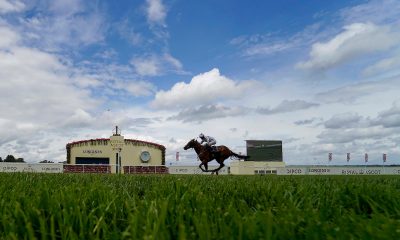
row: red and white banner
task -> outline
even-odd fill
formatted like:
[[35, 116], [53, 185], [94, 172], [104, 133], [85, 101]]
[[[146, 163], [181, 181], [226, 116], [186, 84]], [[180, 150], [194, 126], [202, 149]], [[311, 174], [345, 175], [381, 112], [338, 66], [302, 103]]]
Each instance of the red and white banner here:
[[176, 161], [179, 161], [179, 152], [176, 152]]

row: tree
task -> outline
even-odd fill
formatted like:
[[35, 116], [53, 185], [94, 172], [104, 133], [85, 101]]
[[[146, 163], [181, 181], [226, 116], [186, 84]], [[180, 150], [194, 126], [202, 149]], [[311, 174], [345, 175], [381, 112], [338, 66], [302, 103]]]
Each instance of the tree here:
[[0, 162], [3, 162], [3, 160], [0, 156]]
[[4, 160], [4, 162], [18, 162], [22, 163], [25, 162], [23, 158], [17, 158], [17, 159], [12, 155], [7, 155], [7, 156]]
[[4, 162], [15, 162], [16, 160], [14, 156], [12, 155], [7, 155], [7, 156], [4, 160]]
[[38, 163], [55, 163], [53, 161], [47, 160], [43, 160]]

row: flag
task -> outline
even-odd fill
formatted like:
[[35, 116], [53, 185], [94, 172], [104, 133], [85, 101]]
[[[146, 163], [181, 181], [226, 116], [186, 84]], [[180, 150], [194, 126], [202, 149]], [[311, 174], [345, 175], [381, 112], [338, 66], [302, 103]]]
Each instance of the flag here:
[[350, 153], [347, 153], [347, 162], [351, 161], [350, 160]]
[[179, 152], [176, 152], [176, 161], [179, 161]]
[[332, 153], [329, 153], [328, 156], [330, 162], [332, 159]]
[[368, 155], [369, 154], [365, 153], [365, 162], [368, 162]]
[[386, 154], [383, 154], [383, 162], [386, 162], [387, 156]]

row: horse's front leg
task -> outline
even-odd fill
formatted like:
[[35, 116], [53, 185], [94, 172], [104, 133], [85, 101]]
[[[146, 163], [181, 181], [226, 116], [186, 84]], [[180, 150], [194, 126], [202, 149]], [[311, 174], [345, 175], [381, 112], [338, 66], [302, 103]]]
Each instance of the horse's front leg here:
[[204, 165], [203, 161], [199, 166], [199, 167], [203, 172], [207, 172], [202, 168], [202, 165]]

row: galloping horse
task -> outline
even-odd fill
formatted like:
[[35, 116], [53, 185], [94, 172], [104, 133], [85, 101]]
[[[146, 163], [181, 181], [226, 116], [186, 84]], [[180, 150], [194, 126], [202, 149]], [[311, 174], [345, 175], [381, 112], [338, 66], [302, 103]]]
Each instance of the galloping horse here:
[[[201, 145], [199, 142], [194, 139], [192, 139], [184, 146], [184, 150], [186, 150], [192, 148], [195, 150], [201, 162], [202, 163], [198, 167], [204, 172], [212, 172], [213, 175], [214, 171], [218, 176], [218, 171], [225, 166], [223, 162], [229, 157], [234, 157], [240, 159], [248, 159], [249, 157], [250, 156], [240, 155], [232, 151], [227, 147], [222, 145], [216, 147], [217, 149], [216, 153], [213, 153], [208, 150], [206, 146]], [[215, 159], [220, 165], [217, 169], [212, 170], [208, 171], [208, 162], [209, 162]], [[205, 169], [202, 168], [202, 165], [204, 165]]]

